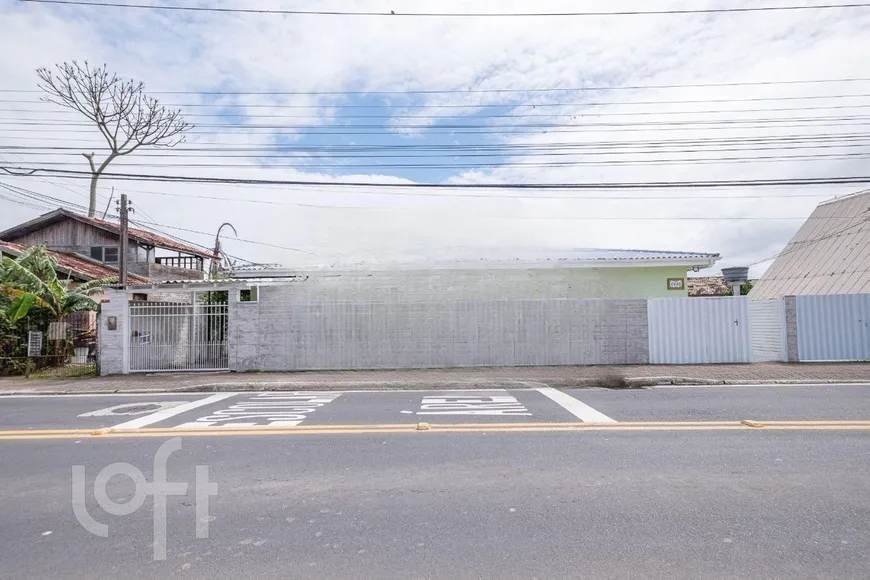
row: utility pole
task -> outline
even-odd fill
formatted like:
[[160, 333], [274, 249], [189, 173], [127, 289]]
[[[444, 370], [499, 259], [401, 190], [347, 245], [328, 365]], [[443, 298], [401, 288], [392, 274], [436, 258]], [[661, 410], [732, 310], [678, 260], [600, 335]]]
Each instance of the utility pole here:
[[126, 289], [127, 285], [128, 249], [128, 212], [131, 211], [128, 205], [128, 200], [127, 195], [122, 193], [120, 196], [119, 212], [120, 218], [120, 238], [119, 261], [119, 282], [122, 289]]

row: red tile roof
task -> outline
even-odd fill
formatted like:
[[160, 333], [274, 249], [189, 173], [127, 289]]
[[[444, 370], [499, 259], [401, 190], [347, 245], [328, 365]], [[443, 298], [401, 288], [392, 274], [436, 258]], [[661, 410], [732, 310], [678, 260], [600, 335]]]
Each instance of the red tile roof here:
[[[47, 254], [56, 260], [60, 271], [68, 274], [72, 277], [82, 281], [118, 277], [118, 270], [89, 258], [70, 253], [47, 250]], [[27, 246], [11, 242], [0, 241], [0, 253], [8, 254], [12, 256], [18, 256], [26, 250]], [[149, 283], [148, 279], [138, 275], [127, 273], [130, 283]]]
[[[92, 218], [61, 208], [42, 215], [28, 222], [0, 232], [0, 239], [16, 239], [26, 234], [40, 229], [66, 218], [74, 219], [93, 226], [120, 235], [120, 228], [119, 224], [100, 219]], [[149, 231], [133, 228], [128, 229], [129, 238], [148, 245], [177, 251], [208, 259], [213, 255], [211, 251], [185, 244]]]

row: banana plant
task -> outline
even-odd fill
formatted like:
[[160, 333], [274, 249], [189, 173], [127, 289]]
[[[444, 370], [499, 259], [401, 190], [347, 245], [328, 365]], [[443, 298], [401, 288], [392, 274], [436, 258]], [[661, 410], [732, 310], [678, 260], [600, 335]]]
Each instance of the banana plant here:
[[4, 257], [0, 263], [0, 291], [5, 299], [4, 317], [12, 323], [25, 317], [33, 307], [48, 309], [55, 319], [59, 319], [73, 312], [96, 309], [98, 304], [90, 297], [101, 290], [103, 286], [117, 282], [117, 278], [93, 280], [71, 288], [71, 281], [58, 278], [56, 270], [57, 262], [42, 245], [30, 248], [15, 259]]

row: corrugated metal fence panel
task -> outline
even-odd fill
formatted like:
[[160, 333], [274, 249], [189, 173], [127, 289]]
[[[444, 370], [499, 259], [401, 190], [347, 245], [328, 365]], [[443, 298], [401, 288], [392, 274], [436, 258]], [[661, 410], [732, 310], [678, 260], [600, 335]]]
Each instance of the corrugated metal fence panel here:
[[839, 295], [797, 296], [796, 301], [799, 359], [803, 361], [848, 360], [870, 360], [870, 325], [867, 320], [870, 316], [870, 295], [865, 294], [857, 295]]
[[751, 300], [749, 304], [751, 356], [753, 362], [772, 361], [783, 361], [787, 360], [784, 315], [784, 308], [782, 299], [775, 299], [771, 300]]
[[749, 330], [749, 301], [747, 297], [734, 298], [675, 298], [653, 299], [649, 301], [648, 309], [650, 352], [650, 362], [654, 364], [692, 364], [730, 362], [749, 362], [751, 357]]

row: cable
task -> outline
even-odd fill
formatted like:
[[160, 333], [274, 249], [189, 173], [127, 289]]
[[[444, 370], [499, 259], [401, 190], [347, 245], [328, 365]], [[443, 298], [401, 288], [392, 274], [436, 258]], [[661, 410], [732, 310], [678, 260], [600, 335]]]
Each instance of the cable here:
[[[707, 159], [700, 158], [620, 160], [596, 161], [543, 161], [531, 162], [513, 161], [474, 163], [319, 163], [307, 163], [303, 161], [295, 163], [271, 163], [263, 165], [230, 163], [125, 163], [124, 168], [148, 168], [161, 169], [184, 168], [228, 168], [260, 171], [271, 168], [338, 169], [461, 169], [527, 167], [573, 167], [588, 166], [592, 167], [702, 165], [791, 162], [796, 160], [807, 161], [862, 159], [870, 158], [870, 151], [857, 153], [843, 153], [808, 155], [787, 155], [771, 156], [757, 155], [750, 157], [722, 157]], [[43, 161], [38, 163], [42, 166], [80, 166], [80, 163]]]
[[[848, 231], [863, 225], [869, 221], [865, 218], [855, 224], [847, 226], [842, 229], [820, 237], [805, 240], [801, 240], [794, 242], [789, 242], [783, 251], [773, 256], [760, 260], [748, 265], [751, 267], [801, 250], [806, 247], [804, 244], [817, 242], [833, 238], [837, 238], [854, 233]], [[845, 216], [839, 219], [855, 219], [860, 216]], [[798, 244], [803, 244], [799, 247], [792, 247]], [[830, 217], [818, 218], [821, 219], [831, 219]]]
[[[237, 145], [223, 146], [219, 143], [211, 144], [207, 147], [197, 147], [197, 142], [172, 148], [166, 152], [172, 156], [179, 152], [249, 152], [266, 151], [270, 152], [341, 153], [368, 153], [380, 151], [446, 151], [450, 152], [465, 151], [487, 151], [555, 149], [583, 150], [618, 149], [629, 147], [675, 147], [679, 145], [694, 146], [745, 144], [757, 144], [776, 145], [782, 143], [799, 143], [807, 141], [814, 143], [829, 143], [835, 140], [848, 141], [864, 141], [870, 139], [870, 133], [810, 133], [806, 134], [789, 134], [774, 136], [748, 136], [654, 140], [631, 140], [605, 141], [518, 143], [425, 143], [361, 144], [348, 145], [338, 144], [300, 145], [296, 144]], [[0, 150], [25, 152], [36, 151], [71, 151], [73, 156], [80, 156], [83, 146], [29, 145], [0, 145]], [[135, 156], [155, 155], [159, 154], [143, 152]]]
[[[293, 104], [273, 103], [269, 104], [255, 103], [166, 103], [165, 107], [227, 108], [311, 109], [332, 108], [350, 109], [395, 108], [401, 109], [414, 108], [439, 109], [520, 108], [575, 107], [652, 105], [657, 104], [673, 105], [748, 102], [769, 102], [803, 100], [858, 98], [870, 97], [868, 93], [854, 94], [818, 95], [773, 97], [760, 97], [717, 99], [671, 100], [633, 101], [607, 101], [536, 103], [497, 103], [439, 104], [435, 103], [399, 104], [345, 104], [341, 103], [317, 104]], [[12, 100], [0, 98], [0, 103], [13, 104], [47, 104], [42, 99], [23, 100]], [[39, 93], [41, 91], [25, 90], [0, 89], [0, 94], [7, 92]], [[183, 94], [203, 95], [212, 93], [189, 91]], [[233, 93], [233, 95], [258, 95], [258, 93]], [[267, 93], [260, 96], [279, 95], [283, 93]]]
[[[246, 243], [259, 245], [292, 251], [312, 255], [319, 255], [319, 254], [302, 249], [278, 245], [235, 237], [229, 236], [223, 236], [223, 239], [228, 239]], [[205, 235], [211, 235], [211, 233], [163, 224], [152, 224], [149, 222], [139, 222], [142, 223], [152, 225], [158, 225], [166, 228], [193, 233]]]
[[[231, 184], [295, 185], [319, 187], [413, 188], [434, 189], [621, 189], [698, 188], [734, 187], [791, 186], [826, 184], [855, 184], [870, 183], [870, 176], [850, 176], [743, 180], [650, 182], [550, 183], [539, 184], [529, 183], [468, 183], [464, 184], [377, 182], [336, 181], [332, 182], [297, 180], [276, 180], [237, 178], [225, 178], [202, 176], [176, 176], [155, 174], [103, 173], [102, 178], [129, 181], [140, 181]], [[50, 169], [38, 167], [16, 167], [0, 166], [0, 170], [12, 176], [28, 177], [43, 173], [77, 179], [90, 178], [90, 172], [59, 169]]]
[[[490, 199], [535, 199], [558, 200], [598, 200], [615, 201], [626, 200], [630, 201], [647, 200], [654, 200], [658, 201], [675, 200], [683, 201], [688, 199], [702, 201], [711, 199], [730, 200], [780, 198], [830, 198], [829, 192], [820, 194], [750, 195], [739, 196], [727, 195], [699, 196], [695, 195], [655, 196], [594, 196], [547, 196], [543, 195], [533, 196], [501, 196], [497, 198], [482, 195], [470, 196], [460, 195], [440, 196], [445, 199], [472, 197], [484, 197]], [[269, 200], [231, 198], [218, 196], [196, 195], [140, 190], [124, 189], [127, 193], [198, 199], [204, 199], [237, 203], [247, 203], [282, 206], [309, 207], [328, 209], [358, 209], [362, 210], [399, 209], [406, 209], [397, 207], [316, 205], [312, 204]], [[357, 193], [381, 195], [377, 192], [355, 192]], [[387, 192], [388, 195], [396, 192]]]
[[[625, 221], [714, 221], [718, 220], [729, 221], [740, 221], [751, 220], [768, 221], [791, 220], [803, 220], [808, 219], [800, 216], [791, 217], [775, 216], [777, 217], [747, 216], [632, 216], [534, 216], [525, 215], [521, 216], [476, 216], [480, 219], [560, 220], [575, 221], [596, 221], [600, 220]], [[145, 224], [205, 235], [210, 235], [206, 232], [151, 222], [143, 222], [131, 220], [131, 222]], [[309, 207], [335, 209], [371, 209], [369, 208], [338, 208], [327, 206], [319, 206], [307, 204], [296, 204], [302, 206]], [[299, 249], [273, 245], [273, 247], [284, 249], [290, 249], [301, 252], [307, 252]], [[250, 243], [262, 243], [255, 241], [229, 237], [228, 238]], [[403, 210], [410, 210], [414, 208], [380, 208], [378, 209]], [[206, 246], [192, 242], [193, 245], [209, 250]], [[843, 219], [853, 219], [849, 217]]]
[[[651, 131], [652, 129], [631, 124], [623, 127], [593, 128], [563, 128], [524, 130], [520, 127], [512, 130], [495, 130], [479, 129], [463, 130], [447, 128], [440, 136], [461, 135], [537, 135], [570, 133], [574, 134], [589, 133], [622, 133]], [[319, 128], [310, 126], [303, 130], [282, 131], [269, 129], [267, 133], [254, 132], [257, 127], [231, 128], [227, 131], [188, 131], [190, 135], [216, 136], [252, 134], [261, 137], [265, 135], [288, 136], [328, 136], [384, 135], [389, 126], [380, 127], [378, 131], [334, 131], [332, 127]], [[840, 127], [862, 127], [870, 125], [870, 121], [844, 121], [835, 123], [830, 122], [826, 125], [800, 123], [772, 126], [768, 124], [750, 125], [739, 127], [716, 126], [708, 127], [682, 126], [668, 127], [667, 131], [729, 131], [751, 129], [777, 129]], [[58, 132], [54, 129], [9, 128], [11, 129], [0, 129], [0, 134], [5, 132], [52, 135], [52, 141], [60, 141], [53, 137]], [[70, 129], [63, 132], [67, 134], [84, 134], [97, 135], [95, 131], [84, 129]], [[36, 139], [45, 137], [19, 137], [16, 134], [15, 139]], [[432, 126], [425, 129], [444, 129], [444, 126]], [[411, 135], [420, 134], [411, 131]]]
[[[793, 117], [738, 119], [722, 119], [679, 121], [645, 121], [626, 123], [611, 122], [599, 123], [579, 123], [575, 124], [555, 123], [491, 124], [354, 124], [342, 125], [354, 129], [471, 129], [494, 128], [522, 129], [526, 128], [541, 129], [584, 127], [623, 127], [656, 126], [717, 125], [738, 125], [746, 123], [769, 123], [773, 124], [797, 122], [870, 121], [870, 115], [844, 115], [841, 116]], [[239, 128], [248, 130], [255, 129], [313, 129], [321, 127], [306, 124], [298, 125], [231, 123], [196, 124], [196, 128]], [[85, 121], [62, 122], [42, 121], [37, 120], [28, 122], [21, 121], [7, 122], [0, 122], [0, 125], [23, 126], [47, 126], [55, 128], [61, 127], [92, 127], [93, 123]], [[324, 126], [329, 129], [335, 126]]]
[[[845, 149], [870, 147], [870, 141], [866, 140], [859, 142], [806, 144], [788, 145], [771, 144], [765, 147], [736, 147], [714, 148], [668, 149], [652, 146], [643, 148], [586, 150], [582, 149], [542, 148], [528, 150], [494, 149], [487, 152], [450, 151], [449, 149], [426, 152], [401, 152], [397, 153], [357, 152], [351, 154], [323, 152], [302, 153], [293, 151], [281, 153], [267, 150], [245, 153], [210, 152], [206, 149], [201, 153], [189, 153], [187, 149], [161, 153], [138, 153], [134, 159], [160, 159], [173, 160], [196, 159], [248, 159], [258, 162], [265, 159], [299, 160], [303, 162], [311, 160], [427, 159], [447, 158], [452, 159], [485, 159], [490, 158], [499, 160], [506, 157], [537, 158], [580, 156], [608, 156], [647, 155], [651, 153], [672, 154], [776, 151]], [[55, 157], [80, 157], [80, 153], [60, 153], [41, 151], [22, 151], [18, 156], [24, 163], [28, 162], [23, 156], [51, 155]], [[39, 164], [58, 165], [62, 162], [48, 162]], [[81, 163], [63, 162], [64, 165], [81, 165]], [[137, 166], [153, 165], [136, 163]], [[170, 163], [168, 166], [183, 166]], [[272, 167], [277, 165], [263, 164]], [[335, 164], [344, 167], [349, 165]], [[4, 149], [0, 144], [0, 152]]]
[[[783, 144], [810, 142], [821, 147], [836, 147], [835, 140], [847, 143], [870, 140], [870, 133], [812, 133], [808, 134], [788, 134], [776, 136], [743, 136], [695, 139], [636, 140], [568, 142], [514, 143], [470, 143], [462, 144], [432, 143], [428, 144], [410, 143], [344, 145], [340, 144], [312, 145], [284, 144], [222, 146], [218, 143], [205, 147], [197, 147], [195, 142], [188, 146], [178, 146], [165, 153], [171, 156], [191, 152], [255, 152], [264, 151], [272, 153], [363, 153], [370, 154], [382, 151], [446, 152], [450, 154], [469, 152], [476, 153], [490, 151], [501, 153], [516, 151], [519, 155], [530, 151], [549, 150], [596, 151], [608, 149], [617, 150], [640, 147], [644, 149], [680, 146], [706, 147], [716, 145], [733, 145], [754, 144], [775, 146]], [[29, 145], [0, 145], [0, 150], [17, 151], [21, 154], [30, 154], [34, 151], [71, 151], [76, 153], [60, 153], [66, 155], [80, 156], [83, 146]], [[135, 157], [160, 156], [164, 153], [143, 151]], [[680, 152], [709, 151], [713, 149], [679, 149]]]
[[[790, 107], [768, 108], [733, 109], [689, 111], [645, 111], [590, 113], [566, 112], [558, 113], [535, 113], [487, 114], [486, 119], [548, 118], [569, 117], [613, 117], [655, 115], [657, 116], [713, 114], [788, 112], [853, 109], [862, 109], [870, 107], [870, 102], [865, 104], [820, 106], [816, 107]], [[237, 112], [226, 112], [222, 113], [185, 113], [184, 118], [225, 118], [268, 119], [277, 118], [298, 119], [338, 121], [344, 119], [377, 119], [382, 120], [405, 119], [429, 119], [436, 120], [458, 118], [454, 115], [362, 115], [358, 114], [346, 115], [313, 115], [252, 114]], [[78, 111], [68, 110], [58, 110], [44, 111], [36, 109], [10, 109], [1, 111], [8, 113], [45, 113], [71, 115], [78, 115]], [[53, 123], [64, 122], [64, 119], [16, 117], [0, 117], [0, 121], [32, 122], [49, 121]], [[235, 108], [245, 109], [245, 105], [240, 105]]]
[[863, 8], [870, 7], [870, 3], [836, 3], [809, 5], [791, 5], [727, 8], [685, 9], [585, 12], [516, 13], [502, 12], [482, 13], [465, 12], [439, 13], [380, 11], [343, 11], [260, 9], [194, 6], [160, 5], [71, 0], [19, 0], [23, 2], [92, 7], [105, 7], [198, 12], [227, 13], [322, 16], [371, 17], [375, 16], [396, 17], [472, 18], [493, 17], [583, 17], [706, 14], [817, 10]]

